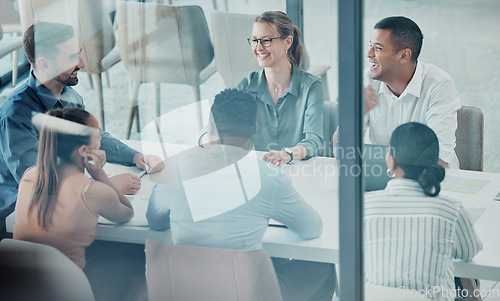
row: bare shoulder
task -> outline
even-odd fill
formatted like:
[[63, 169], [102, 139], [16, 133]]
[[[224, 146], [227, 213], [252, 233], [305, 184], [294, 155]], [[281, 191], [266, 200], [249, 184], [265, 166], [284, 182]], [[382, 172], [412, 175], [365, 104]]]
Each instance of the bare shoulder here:
[[114, 189], [107, 185], [98, 181], [90, 181], [90, 183], [85, 193], [86, 198], [89, 203], [98, 202], [100, 203], [105, 202], [117, 202], [119, 199]]
[[23, 177], [22, 175], [23, 180], [28, 181], [34, 181], [36, 177], [37, 170], [37, 166], [31, 166], [24, 172]]

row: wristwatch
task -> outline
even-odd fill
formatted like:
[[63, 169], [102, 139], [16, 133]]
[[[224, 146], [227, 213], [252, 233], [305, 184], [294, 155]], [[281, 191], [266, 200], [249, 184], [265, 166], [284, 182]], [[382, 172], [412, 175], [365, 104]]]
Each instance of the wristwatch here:
[[287, 164], [291, 162], [292, 160], [293, 162], [293, 150], [292, 150], [289, 148], [284, 148], [283, 151], [284, 151], [288, 154], [289, 154], [291, 158], [290, 159], [287, 163]]

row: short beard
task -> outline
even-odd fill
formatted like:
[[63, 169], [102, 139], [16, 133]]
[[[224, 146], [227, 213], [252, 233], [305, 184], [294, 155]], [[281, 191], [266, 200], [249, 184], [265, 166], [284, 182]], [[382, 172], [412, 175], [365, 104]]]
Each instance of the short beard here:
[[57, 81], [61, 83], [65, 86], [74, 86], [78, 84], [78, 77], [71, 78], [70, 76], [65, 77], [63, 78], [62, 76], [58, 76], [56, 79]]

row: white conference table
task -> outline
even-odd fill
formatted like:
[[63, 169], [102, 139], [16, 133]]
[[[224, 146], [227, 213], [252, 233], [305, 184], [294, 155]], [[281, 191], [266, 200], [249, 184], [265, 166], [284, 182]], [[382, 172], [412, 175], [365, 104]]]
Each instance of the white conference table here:
[[[324, 225], [321, 237], [311, 240], [304, 240], [287, 228], [275, 227], [269, 227], [264, 236], [263, 245], [271, 256], [320, 262], [339, 263], [338, 180], [337, 163], [335, 159], [322, 157], [316, 157], [305, 161], [295, 162], [291, 165], [287, 165], [283, 167], [291, 179], [296, 189], [307, 202], [318, 211], [322, 217]], [[479, 193], [468, 197], [466, 206], [486, 208], [475, 223], [475, 228], [483, 244], [483, 250], [475, 256], [471, 262], [454, 262], [454, 276], [461, 277], [500, 281], [500, 239], [496, 234], [496, 230], [500, 230], [500, 202], [493, 200], [500, 190], [500, 174], [447, 169], [447, 176], [457, 176], [465, 178], [491, 180], [490, 184]], [[139, 226], [133, 225], [135, 220], [140, 225], [145, 219], [145, 213], [149, 196], [154, 184], [147, 175], [142, 178], [142, 187], [132, 202], [136, 213], [133, 221], [129, 224], [115, 225], [99, 224], [97, 239], [133, 243], [143, 243], [148, 239], [167, 243], [171, 243], [170, 230], [155, 231], [144, 225]], [[156, 154], [163, 158], [161, 147], [156, 143], [148, 143], [136, 141], [123, 141], [132, 147], [143, 152]], [[137, 168], [110, 164], [105, 169], [112, 175], [119, 172], [126, 172], [139, 173]], [[165, 144], [167, 155], [171, 156], [190, 147], [170, 144]], [[12, 213], [7, 219], [7, 231], [12, 232], [16, 218]]]
[[[323, 221], [323, 232], [320, 238], [312, 240], [307, 240], [302, 238], [288, 229], [280, 227], [269, 227], [263, 239], [263, 246], [271, 256], [323, 262], [338, 262], [338, 208], [336, 199], [338, 194], [338, 177], [336, 173], [336, 159], [322, 157], [317, 157], [306, 161], [298, 162], [283, 167], [292, 180], [295, 187], [302, 197], [322, 215]], [[167, 243], [171, 243], [170, 230], [160, 231], [155, 231], [143, 226], [119, 225], [106, 225], [100, 224], [97, 239], [135, 243], [144, 243], [148, 239]], [[134, 206], [137, 223], [143, 224], [149, 196], [154, 184], [147, 175], [142, 178], [141, 190], [132, 202]], [[135, 141], [124, 141], [135, 149], [142, 150], [146, 153], [153, 153], [163, 158], [161, 149], [154, 143], [142, 143]], [[106, 169], [112, 174], [127, 171], [138, 174], [139, 170], [133, 167], [127, 167], [116, 165], [112, 165]], [[165, 144], [167, 155], [172, 156], [183, 150], [196, 146], [184, 146], [169, 144]]]

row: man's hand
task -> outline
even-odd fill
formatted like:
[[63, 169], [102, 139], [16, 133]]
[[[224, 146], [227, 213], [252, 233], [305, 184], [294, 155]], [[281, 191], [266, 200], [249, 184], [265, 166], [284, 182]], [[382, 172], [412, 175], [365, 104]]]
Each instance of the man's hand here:
[[268, 162], [279, 167], [280, 167], [285, 164], [286, 164], [290, 161], [291, 157], [287, 152], [283, 151], [272, 150], [266, 154], [263, 158], [263, 160]]
[[135, 165], [140, 169], [144, 170], [151, 174], [154, 173], [161, 171], [164, 167], [165, 166], [163, 161], [158, 156], [152, 155], [145, 155], [141, 153], [138, 153], [134, 156], [133, 161]]
[[376, 92], [371, 85], [364, 87], [364, 92], [365, 108], [364, 113], [367, 113], [376, 106], [380, 103], [379, 100], [378, 96]]
[[141, 186], [141, 182], [139, 178], [135, 175], [128, 173], [123, 173], [125, 174], [121, 174], [111, 177], [110, 180], [115, 186], [120, 191], [124, 194], [136, 194], [140, 188]]

